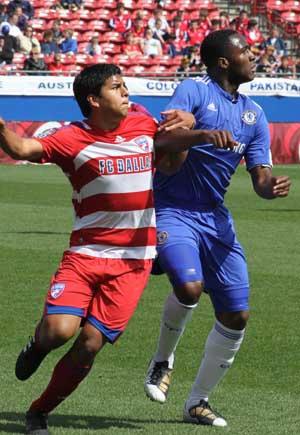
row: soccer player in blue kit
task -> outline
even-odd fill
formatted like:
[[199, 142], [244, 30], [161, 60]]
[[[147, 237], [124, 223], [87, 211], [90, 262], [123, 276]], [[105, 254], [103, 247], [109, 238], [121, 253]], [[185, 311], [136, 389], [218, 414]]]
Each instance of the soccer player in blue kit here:
[[221, 30], [209, 34], [204, 40], [201, 47], [201, 58], [207, 68], [207, 76], [195, 80], [187, 79], [177, 87], [167, 109], [179, 109], [193, 113], [196, 123], [194, 130], [178, 130], [167, 132], [159, 137], [158, 142], [171, 141], [180, 144], [185, 136], [188, 152], [187, 158], [178, 172], [168, 177], [157, 171], [154, 185], [158, 232], [158, 259], [160, 268], [167, 273], [173, 288], [165, 303], [157, 349], [150, 363], [145, 383], [146, 394], [153, 400], [164, 403], [167, 397], [176, 346], [204, 288], [209, 294], [214, 308], [216, 320], [207, 338], [201, 365], [189, 395], [184, 405], [183, 418], [185, 422], [213, 426], [227, 426], [226, 420], [211, 408], [208, 401], [210, 394], [231, 366], [242, 343], [249, 314], [249, 287], [247, 267], [243, 250], [236, 237], [232, 217], [222, 202], [232, 176], [243, 157], [250, 174], [255, 192], [262, 198], [269, 199], [287, 196], [291, 183], [287, 176], [273, 176], [270, 149], [270, 139], [267, 121], [262, 108], [246, 96], [238, 93], [238, 85], [253, 80], [255, 73], [255, 59], [243, 36], [232, 30]]

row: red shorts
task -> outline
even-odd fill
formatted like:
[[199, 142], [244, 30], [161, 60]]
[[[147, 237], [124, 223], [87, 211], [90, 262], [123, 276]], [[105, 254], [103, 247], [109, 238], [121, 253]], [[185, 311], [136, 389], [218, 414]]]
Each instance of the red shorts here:
[[57, 271], [52, 278], [45, 305], [45, 314], [68, 314], [83, 317], [104, 334], [109, 342], [114, 342], [123, 331], [134, 312], [150, 275], [152, 260], [117, 259], [98, 258], [66, 251]]

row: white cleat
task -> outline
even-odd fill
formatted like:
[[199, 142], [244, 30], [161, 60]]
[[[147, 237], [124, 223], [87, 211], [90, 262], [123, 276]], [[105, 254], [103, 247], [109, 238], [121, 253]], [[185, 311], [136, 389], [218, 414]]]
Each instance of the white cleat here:
[[206, 401], [202, 399], [198, 404], [189, 408], [187, 406], [186, 402], [183, 413], [183, 418], [184, 422], [196, 424], [201, 425], [207, 425], [217, 427], [227, 427], [227, 422], [221, 415], [214, 411]]
[[169, 388], [172, 369], [168, 367], [168, 361], [158, 362], [153, 361], [155, 360], [151, 360], [148, 370], [145, 382], [144, 387], [146, 394], [151, 400], [156, 401], [160, 403], [166, 403]]

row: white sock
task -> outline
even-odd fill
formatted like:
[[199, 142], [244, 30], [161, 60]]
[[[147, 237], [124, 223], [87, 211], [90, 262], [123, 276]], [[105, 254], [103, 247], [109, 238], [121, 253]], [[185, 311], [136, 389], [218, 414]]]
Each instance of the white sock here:
[[165, 303], [163, 314], [162, 316], [160, 334], [157, 349], [153, 359], [158, 362], [167, 360], [169, 364], [169, 368], [173, 368], [174, 360], [174, 354], [176, 347], [185, 328], [186, 323], [190, 320], [193, 310], [198, 304], [190, 305], [185, 305], [179, 302], [175, 294], [172, 292], [168, 297]]
[[217, 384], [224, 376], [232, 364], [237, 353], [243, 341], [245, 329], [243, 330], [233, 330], [226, 327], [217, 321], [209, 334], [205, 346], [204, 353], [200, 367], [189, 397], [187, 401], [190, 408], [195, 405], [202, 399], [208, 401], [209, 395]]

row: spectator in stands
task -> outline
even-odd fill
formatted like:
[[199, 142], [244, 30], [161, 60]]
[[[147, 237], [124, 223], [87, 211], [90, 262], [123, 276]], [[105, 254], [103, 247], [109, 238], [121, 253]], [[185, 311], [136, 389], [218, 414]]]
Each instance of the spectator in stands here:
[[165, 43], [165, 39], [168, 37], [169, 33], [164, 30], [162, 26], [162, 21], [159, 17], [155, 22], [155, 24], [152, 30], [154, 38], [159, 40], [161, 43], [162, 47], [164, 47]]
[[268, 57], [266, 54], [264, 54], [260, 57], [256, 70], [256, 72], [265, 76], [270, 77], [273, 73], [274, 68], [273, 67], [271, 63], [269, 62]]
[[170, 33], [171, 30], [168, 22], [164, 16], [164, 12], [163, 9], [159, 8], [158, 8], [153, 11], [153, 16], [149, 19], [148, 23], [148, 27], [152, 30], [152, 33], [154, 31], [156, 24], [156, 22], [159, 18], [161, 21], [161, 30], [167, 32], [165, 33]]
[[271, 34], [266, 40], [263, 44], [263, 47], [271, 46], [274, 47], [276, 56], [282, 56], [286, 54], [286, 47], [283, 39], [280, 37], [279, 32], [277, 28], [273, 27], [271, 30]]
[[182, 30], [181, 21], [180, 19], [177, 15], [172, 22], [171, 33], [171, 37], [173, 38], [174, 54], [175, 55], [179, 55], [183, 54], [184, 50], [187, 46], [187, 42], [188, 38], [187, 32], [184, 30]]
[[55, 41], [59, 44], [61, 43], [64, 38], [63, 37], [63, 32], [61, 28], [61, 22], [59, 19], [55, 19], [57, 20], [54, 20], [52, 26], [51, 31], [52, 29], [53, 35], [54, 41]]
[[62, 53], [71, 54], [76, 54], [78, 49], [77, 45], [77, 41], [74, 37], [73, 39], [73, 31], [70, 29], [65, 29], [63, 33], [64, 38], [62, 42], [59, 45], [60, 50]]
[[102, 49], [99, 43], [99, 34], [95, 33], [92, 37], [87, 45], [86, 49], [86, 53], [92, 56], [98, 55], [102, 54]]
[[14, 54], [19, 48], [18, 40], [14, 36], [10, 35], [10, 30], [9, 26], [5, 25], [2, 28], [0, 36], [1, 38], [0, 59], [0, 64], [4, 63], [6, 64], [10, 64], [12, 63]]
[[281, 60], [279, 65], [277, 68], [276, 72], [286, 78], [294, 78], [295, 76], [295, 65], [291, 63], [289, 57], [285, 55], [281, 57]]
[[17, 25], [21, 30], [23, 33], [27, 26], [28, 22], [27, 16], [23, 13], [22, 9], [19, 5], [15, 10], [15, 13], [18, 17]]
[[189, 28], [187, 32], [188, 38], [188, 44], [189, 46], [193, 46], [201, 43], [203, 40], [205, 36], [203, 28], [200, 28], [199, 25], [199, 21], [197, 20], [192, 20]]
[[143, 40], [142, 46], [144, 55], [153, 57], [157, 56], [161, 56], [163, 52], [162, 47], [160, 41], [154, 38], [153, 37], [153, 33], [151, 29], [150, 28], [146, 30], [145, 35], [144, 42]]
[[267, 46], [265, 52], [266, 55], [269, 63], [273, 66], [278, 66], [279, 60], [279, 58], [274, 55], [275, 49], [273, 46]]
[[193, 72], [203, 72], [205, 68], [202, 62], [200, 54], [200, 45], [196, 45], [194, 46], [189, 48], [188, 58], [190, 63], [190, 67]]
[[34, 9], [30, 1], [26, 0], [14, 0], [10, 1], [7, 7], [7, 11], [9, 15], [10, 14], [14, 12], [16, 8], [17, 7], [21, 7], [23, 12], [26, 16], [28, 20], [32, 19], [34, 15]]
[[17, 38], [20, 38], [23, 34], [21, 30], [17, 25], [18, 21], [18, 17], [16, 13], [12, 12], [14, 13], [9, 14], [8, 18], [6, 22], [1, 23], [0, 32], [3, 26], [9, 26], [9, 32], [10, 36], [13, 36]]
[[0, 23], [7, 21], [8, 16], [7, 13], [6, 6], [4, 4], [0, 4]]
[[68, 9], [73, 12], [77, 11], [81, 7], [82, 3], [82, 0], [60, 0], [60, 2], [61, 6], [65, 9]]
[[122, 34], [123, 34], [131, 29], [132, 25], [132, 21], [130, 17], [128, 12], [125, 9], [125, 7], [123, 3], [118, 3], [117, 5], [116, 12], [109, 21], [109, 27], [113, 30]]
[[29, 58], [25, 60], [23, 69], [31, 75], [38, 75], [43, 74], [46, 70], [47, 72], [47, 65], [46, 65], [44, 60], [41, 56], [41, 52], [37, 48], [33, 48]]
[[298, 57], [296, 57], [295, 64], [295, 74], [296, 78], [300, 79], [300, 56]]
[[50, 29], [48, 30], [46, 30], [43, 35], [43, 38], [40, 45], [41, 47], [41, 52], [46, 55], [48, 55], [59, 52], [60, 50], [58, 45], [56, 41], [54, 41], [53, 31]]
[[19, 38], [20, 44], [20, 52], [24, 53], [25, 54], [30, 54], [33, 48], [38, 48], [36, 49], [40, 50], [40, 44], [37, 38], [33, 36], [33, 29], [32, 27], [28, 25], [25, 29], [23, 35]]
[[245, 10], [243, 9], [239, 11], [239, 16], [235, 18], [235, 20], [236, 30], [241, 33], [244, 34], [248, 27], [249, 19], [248, 12]]
[[211, 27], [211, 21], [209, 18], [209, 13], [207, 8], [201, 8], [199, 12], [198, 26], [200, 30], [201, 30], [204, 36], [208, 34], [209, 30]]
[[175, 76], [180, 79], [183, 79], [189, 77], [191, 74], [190, 62], [188, 58], [184, 56], [183, 56], [181, 60], [181, 62], [178, 68], [177, 68]]
[[53, 61], [48, 64], [48, 70], [52, 72], [61, 72], [66, 71], [67, 67], [62, 62], [62, 54], [59, 52], [54, 54]]
[[136, 43], [132, 33], [130, 32], [128, 32], [125, 37], [125, 43], [123, 44], [121, 48], [121, 52], [129, 56], [137, 56], [143, 54], [142, 46], [141, 43]]
[[258, 22], [254, 19], [250, 19], [246, 30], [242, 30], [247, 42], [250, 46], [254, 45], [257, 46], [261, 44], [264, 40], [263, 36], [261, 32], [258, 27]]
[[206, 32], [206, 36], [209, 33], [219, 30], [221, 30], [221, 23], [220, 19], [215, 18], [211, 20], [211, 26], [208, 32]]
[[220, 18], [219, 16], [220, 22], [220, 29], [228, 29], [230, 26], [230, 21], [229, 14], [225, 11], [221, 11], [220, 14]]
[[144, 21], [140, 18], [138, 17], [134, 20], [133, 25], [131, 31], [132, 34], [135, 42], [137, 44], [141, 44], [143, 40], [145, 32], [145, 28]]
[[181, 9], [177, 9], [172, 19], [173, 24], [172, 25], [174, 28], [175, 24], [175, 20], [179, 20], [180, 24], [180, 30], [185, 32], [188, 30], [190, 22], [189, 17], [185, 12], [185, 11]]

